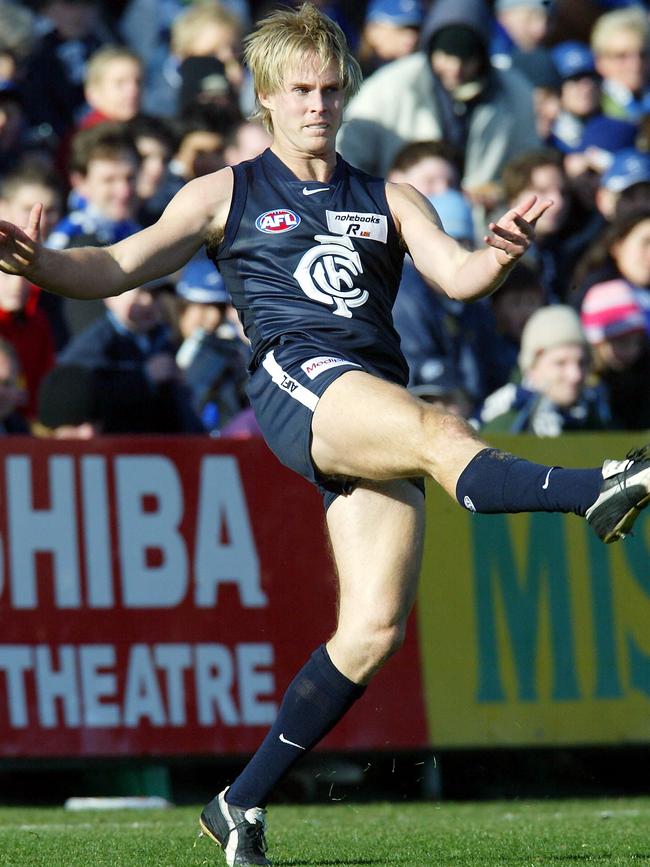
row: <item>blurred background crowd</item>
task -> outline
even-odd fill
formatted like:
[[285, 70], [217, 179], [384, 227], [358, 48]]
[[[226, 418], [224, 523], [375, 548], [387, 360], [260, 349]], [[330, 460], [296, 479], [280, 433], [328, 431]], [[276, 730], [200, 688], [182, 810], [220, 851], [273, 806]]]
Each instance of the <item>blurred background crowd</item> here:
[[[338, 148], [345, 158], [365, 171], [412, 184], [433, 202], [447, 232], [471, 249], [481, 244], [489, 221], [531, 193], [555, 201], [538, 223], [536, 243], [493, 297], [463, 306], [425, 285], [407, 258], [394, 316], [410, 369], [412, 391], [426, 400], [442, 403], [484, 430], [555, 436], [567, 430], [650, 429], [650, 6], [635, 0], [314, 0], [345, 32], [365, 74], [362, 86], [347, 108]], [[255, 106], [250, 77], [241, 60], [242, 39], [260, 17], [282, 4], [255, 0], [0, 0], [0, 217], [24, 225], [32, 204], [43, 202], [45, 243], [54, 248], [110, 244], [154, 222], [180, 187], [190, 179], [260, 154], [271, 142], [263, 127], [247, 119]], [[190, 433], [245, 437], [259, 434], [244, 392], [249, 350], [219, 273], [202, 252], [179, 273], [99, 303], [62, 300], [15, 276], [0, 273], [0, 432], [84, 438], [103, 433]]]

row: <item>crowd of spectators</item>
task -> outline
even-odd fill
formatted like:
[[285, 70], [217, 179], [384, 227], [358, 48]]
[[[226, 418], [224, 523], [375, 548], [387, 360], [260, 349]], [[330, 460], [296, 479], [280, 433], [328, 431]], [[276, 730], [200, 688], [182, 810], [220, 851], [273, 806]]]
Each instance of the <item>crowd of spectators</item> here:
[[[432, 202], [446, 231], [469, 249], [481, 244], [489, 220], [532, 193], [555, 203], [538, 221], [536, 243], [493, 297], [464, 306], [422, 281], [407, 256], [394, 314], [410, 371], [410, 389], [424, 400], [439, 402], [484, 429], [554, 436], [569, 430], [650, 429], [650, 2], [631, 0], [311, 0], [341, 25], [363, 69], [364, 82], [347, 107], [338, 145], [343, 156], [361, 169], [412, 185]], [[271, 142], [262, 126], [248, 119], [255, 107], [250, 77], [242, 62], [242, 40], [260, 17], [282, 4], [260, 0], [0, 0], [0, 217], [24, 225], [33, 203], [43, 202], [45, 243], [54, 248], [111, 244], [156, 221], [174, 194], [190, 179], [260, 154]], [[246, 399], [247, 343], [218, 272], [202, 251], [182, 272], [102, 302], [63, 301], [18, 277], [0, 273], [0, 432], [86, 438], [101, 433], [189, 433], [248, 436], [258, 433]]]

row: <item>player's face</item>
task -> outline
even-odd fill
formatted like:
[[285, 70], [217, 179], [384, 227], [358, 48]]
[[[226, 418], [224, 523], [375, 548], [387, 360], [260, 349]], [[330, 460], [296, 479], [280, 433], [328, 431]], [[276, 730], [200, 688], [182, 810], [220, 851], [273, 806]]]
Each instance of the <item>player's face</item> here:
[[579, 399], [583, 389], [588, 369], [588, 357], [585, 348], [579, 344], [567, 344], [550, 348], [540, 352], [527, 375], [527, 379], [537, 392], [542, 393], [559, 408], [569, 408]]
[[336, 66], [333, 61], [323, 70], [319, 70], [319, 63], [316, 57], [305, 57], [302, 62], [289, 70], [282, 89], [274, 94], [260, 98], [264, 106], [271, 112], [275, 143], [294, 151], [314, 155], [324, 155], [334, 150], [336, 135], [341, 123], [344, 104], [344, 96]]

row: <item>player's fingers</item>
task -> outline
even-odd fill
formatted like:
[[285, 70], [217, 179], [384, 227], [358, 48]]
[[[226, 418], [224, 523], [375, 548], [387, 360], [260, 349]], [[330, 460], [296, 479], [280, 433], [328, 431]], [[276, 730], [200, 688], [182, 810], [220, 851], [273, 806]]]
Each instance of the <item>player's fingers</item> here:
[[0, 258], [0, 269], [6, 273], [13, 274], [18, 274], [19, 270], [15, 263], [6, 258]]
[[42, 203], [36, 203], [32, 208], [29, 216], [27, 226], [25, 230], [27, 235], [34, 240], [40, 240], [40, 228], [43, 210], [43, 206]]
[[522, 225], [519, 221], [525, 218], [527, 220], [529, 219], [528, 215], [535, 206], [537, 202], [537, 196], [531, 195], [506, 212], [498, 221], [499, 225], [513, 224], [522, 227]]
[[532, 236], [534, 227], [531, 221], [520, 216], [516, 216], [513, 221], [514, 223], [523, 235], [528, 238]]
[[495, 234], [484, 236], [484, 242], [488, 245], [504, 252], [510, 257], [514, 259], [519, 257], [520, 252], [514, 250], [512, 242], [511, 242], [501, 238]]
[[536, 195], [532, 194], [512, 208], [510, 212], [514, 216], [525, 216], [534, 206], [538, 199]]
[[17, 250], [29, 255], [33, 254], [34, 250], [34, 245], [33, 240], [29, 237], [26, 238], [18, 236], [14, 238], [14, 243]]
[[509, 242], [518, 245], [523, 245], [527, 244], [527, 240], [526, 236], [520, 233], [512, 231], [498, 224], [489, 224], [488, 227], [492, 233]]
[[526, 220], [530, 223], [534, 225], [544, 212], [545, 212], [554, 204], [553, 200], [540, 200], [531, 208], [529, 212], [524, 215]]

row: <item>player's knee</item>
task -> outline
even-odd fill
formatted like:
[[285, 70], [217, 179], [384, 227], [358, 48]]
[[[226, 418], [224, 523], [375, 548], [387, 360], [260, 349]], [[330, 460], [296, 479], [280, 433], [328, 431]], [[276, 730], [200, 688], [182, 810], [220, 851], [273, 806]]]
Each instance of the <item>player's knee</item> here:
[[370, 642], [372, 661], [376, 668], [380, 667], [393, 655], [401, 648], [404, 642], [405, 632], [405, 624], [397, 623], [399, 624], [380, 625], [376, 625], [372, 631]]
[[432, 476], [436, 477], [437, 464], [446, 454], [445, 445], [455, 445], [464, 440], [476, 440], [479, 436], [472, 426], [462, 417], [435, 406], [425, 404], [422, 410], [425, 448], [428, 465], [433, 468]]
[[357, 620], [352, 627], [348, 622], [347, 627], [339, 628], [333, 638], [339, 660], [343, 662], [346, 670], [354, 672], [353, 679], [366, 683], [381, 669], [384, 664], [403, 644], [406, 624], [384, 624], [369, 621], [361, 622]]

